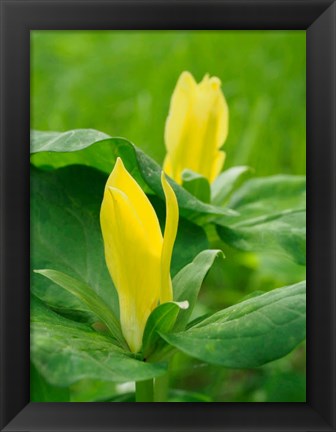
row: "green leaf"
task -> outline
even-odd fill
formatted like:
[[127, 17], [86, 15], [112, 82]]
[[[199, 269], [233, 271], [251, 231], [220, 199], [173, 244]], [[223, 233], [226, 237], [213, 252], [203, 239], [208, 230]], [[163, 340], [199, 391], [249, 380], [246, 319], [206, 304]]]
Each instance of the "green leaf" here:
[[254, 291], [248, 294], [242, 298], [239, 302], [242, 302], [258, 296], [265, 294], [265, 291], [257, 290], [258, 291]]
[[266, 213], [271, 214], [285, 210], [300, 209], [305, 208], [306, 202], [306, 181], [305, 176], [283, 175], [276, 175], [267, 177], [251, 179], [244, 183], [231, 197], [228, 206], [238, 211], [242, 220], [246, 220], [246, 213], [251, 217], [258, 217]]
[[[121, 157], [126, 168], [147, 193], [149, 188], [164, 200], [164, 195], [161, 184], [161, 166], [159, 165], [130, 142], [122, 138], [108, 138], [97, 142], [100, 132], [89, 129], [88, 133], [92, 138], [92, 143], [89, 138], [84, 140], [85, 130], [80, 129], [66, 132], [45, 132], [33, 131], [31, 138], [32, 163], [36, 166], [49, 166], [55, 168], [77, 163], [96, 167], [108, 173], [112, 172], [117, 156]], [[181, 215], [191, 220], [197, 220], [200, 216], [221, 215], [231, 215], [235, 213], [230, 210], [204, 203], [196, 198], [183, 188], [170, 179], [168, 179], [177, 197]]]
[[91, 129], [79, 129], [62, 133], [49, 131], [31, 131], [31, 153], [50, 152], [58, 151], [55, 149], [62, 147], [64, 152], [71, 152], [86, 148], [96, 142], [109, 138], [107, 134]]
[[[59, 168], [77, 164], [84, 165], [99, 169], [107, 174], [111, 172], [118, 156], [122, 158], [127, 169], [143, 188], [147, 186], [141, 175], [136, 158], [134, 145], [123, 138], [111, 138], [107, 135], [101, 132], [90, 129], [77, 129], [66, 132], [53, 132], [31, 131], [31, 144], [30, 148], [31, 156], [31, 163], [37, 167]], [[148, 186], [146, 191], [149, 191]]]
[[249, 180], [231, 196], [228, 206], [239, 212], [239, 216], [220, 218], [215, 221], [218, 233], [222, 240], [231, 246], [241, 250], [249, 251], [276, 252], [290, 257], [303, 266], [306, 258], [306, 219], [305, 202], [306, 198], [305, 177], [280, 175], [271, 177]]
[[284, 356], [294, 349], [305, 337], [306, 327], [305, 310], [306, 306], [305, 281], [294, 285], [274, 290], [265, 294], [257, 296], [216, 313], [185, 332], [166, 334], [160, 334], [167, 342], [189, 355], [210, 363], [219, 365], [229, 368], [248, 368], [257, 367]]
[[181, 310], [178, 316], [175, 327], [174, 326], [175, 331], [184, 329], [187, 324], [196, 303], [197, 297], [205, 277], [212, 266], [217, 259], [223, 259], [223, 253], [219, 250], [205, 250], [200, 253], [190, 264], [185, 267], [175, 276], [173, 280], [174, 300], [179, 302], [184, 301], [188, 301], [189, 305], [189, 308], [185, 310]]
[[166, 372], [166, 365], [161, 363], [152, 364], [137, 360], [114, 345], [111, 338], [93, 331], [89, 326], [66, 319], [48, 309], [38, 300], [33, 298], [31, 304], [31, 358], [36, 368], [49, 383], [59, 386], [68, 386], [82, 379], [91, 379], [104, 381], [119, 382], [144, 380], [159, 376]]
[[242, 179], [247, 173], [251, 171], [251, 168], [247, 166], [236, 166], [226, 170], [219, 175], [211, 185], [211, 203], [220, 206], [225, 204], [229, 198], [230, 195], [235, 189]]
[[118, 395], [115, 396], [109, 399], [108, 402], [136, 402], [135, 399], [135, 394], [134, 392], [132, 393], [126, 393]]
[[69, 388], [65, 387], [54, 386], [47, 382], [39, 372], [33, 364], [31, 364], [30, 371], [30, 402], [70, 402], [70, 395]]
[[188, 308], [188, 302], [168, 302], [160, 305], [152, 311], [147, 321], [144, 332], [142, 350], [143, 356], [147, 361], [152, 354], [165, 346], [166, 342], [162, 340], [158, 333], [159, 332], [169, 333], [172, 329], [175, 323], [180, 310], [184, 310]]
[[294, 210], [291, 212], [283, 212], [269, 217], [269, 219], [265, 218], [263, 222], [259, 221], [248, 226], [240, 225], [233, 225], [233, 228], [224, 226], [217, 226], [217, 231], [222, 240], [231, 246], [241, 250], [250, 251], [263, 252], [267, 251], [278, 252], [293, 258], [297, 264], [305, 265], [306, 261], [306, 214], [305, 210], [300, 211]]
[[199, 174], [194, 172], [190, 170], [184, 170], [182, 173], [182, 181], [183, 179], [182, 185], [184, 189], [185, 189], [198, 199], [209, 204], [210, 200], [210, 186], [208, 180], [204, 177]]
[[[116, 316], [119, 316], [118, 296], [114, 287], [106, 266], [99, 219], [99, 212], [106, 179], [105, 175], [92, 168], [80, 166], [72, 166], [49, 172], [31, 168], [31, 269], [38, 269], [51, 268], [62, 272], [90, 286]], [[80, 311], [90, 316], [89, 322], [93, 322], [92, 312], [72, 294], [61, 288], [54, 283], [33, 273], [31, 284], [31, 289], [34, 294], [60, 313], [72, 318]]]
[[42, 275], [57, 284], [76, 297], [102, 321], [106, 325], [110, 332], [112, 337], [118, 342], [121, 347], [127, 350], [128, 348], [127, 344], [124, 340], [119, 322], [116, 318], [113, 313], [104, 302], [93, 290], [90, 286], [63, 273], [55, 270], [47, 269], [41, 270], [34, 270], [34, 272]]
[[169, 394], [168, 402], [213, 402], [211, 396], [200, 393], [199, 393], [188, 391], [173, 389], [172, 389]]

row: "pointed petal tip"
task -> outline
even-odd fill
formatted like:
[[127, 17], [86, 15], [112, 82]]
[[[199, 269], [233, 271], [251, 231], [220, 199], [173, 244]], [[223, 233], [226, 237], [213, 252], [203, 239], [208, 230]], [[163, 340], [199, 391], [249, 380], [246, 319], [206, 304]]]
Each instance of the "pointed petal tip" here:
[[208, 74], [206, 74], [203, 79], [199, 84], [202, 88], [204, 85], [207, 89], [211, 89], [216, 91], [220, 89], [221, 87], [221, 81], [218, 77], [214, 76], [210, 77], [210, 75]]
[[203, 78], [202, 81], [202, 82], [206, 82], [209, 81], [210, 77], [209, 73], [206, 73]]
[[161, 184], [164, 190], [164, 192], [167, 187], [171, 187], [167, 179], [167, 177], [164, 171], [162, 169], [161, 174]]
[[182, 72], [180, 76], [180, 78], [193, 78], [193, 76], [190, 72], [185, 70], [185, 71]]
[[111, 173], [106, 185], [108, 187], [112, 186], [113, 187], [116, 183], [120, 182], [120, 180], [124, 175], [129, 174], [123, 163], [122, 159], [118, 156], [117, 158]]
[[221, 86], [221, 80], [217, 77], [214, 76], [209, 79], [209, 83], [210, 82], [212, 88], [216, 90], [220, 88]]
[[118, 156], [115, 163], [115, 168], [118, 167], [118, 168], [120, 167], [125, 168], [122, 160], [121, 157]]
[[197, 84], [192, 74], [188, 71], [183, 71], [179, 77], [178, 80], [178, 84], [176, 85], [181, 85], [184, 87], [185, 85], [188, 89], [189, 88], [193, 86], [196, 86]]

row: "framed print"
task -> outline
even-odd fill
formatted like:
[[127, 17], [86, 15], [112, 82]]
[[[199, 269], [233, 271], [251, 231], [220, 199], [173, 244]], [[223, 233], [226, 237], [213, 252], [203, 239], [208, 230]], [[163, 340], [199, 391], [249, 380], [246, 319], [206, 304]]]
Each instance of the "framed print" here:
[[25, 1], [2, 1], [2, 38], [1, 279], [1, 431], [47, 430], [298, 430], [335, 431], [335, 230], [335, 27], [336, 7], [334, 1], [204, 2]]

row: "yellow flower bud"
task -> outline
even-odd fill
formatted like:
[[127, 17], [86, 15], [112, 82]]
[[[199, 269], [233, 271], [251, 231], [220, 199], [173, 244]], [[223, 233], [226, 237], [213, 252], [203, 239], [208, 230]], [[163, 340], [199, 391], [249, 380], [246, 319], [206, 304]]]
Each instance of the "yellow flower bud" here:
[[105, 251], [105, 257], [108, 269], [118, 293], [119, 300], [121, 328], [124, 336], [132, 352], [138, 352], [141, 347], [143, 334], [146, 322], [150, 314], [159, 303], [172, 301], [173, 297], [170, 273], [170, 262], [178, 224], [178, 206], [176, 197], [163, 172], [161, 177], [161, 181], [166, 200], [166, 220], [164, 238], [162, 234], [156, 213], [146, 195], [124, 166], [122, 160], [118, 158], [106, 184], [101, 208], [100, 219]]
[[210, 77], [206, 75], [198, 85], [189, 72], [183, 72], [178, 81], [171, 99], [170, 108], [165, 128], [165, 141], [167, 153], [164, 163], [164, 171], [178, 183], [182, 184], [182, 173], [184, 169], [189, 169], [205, 177], [212, 183], [221, 171], [225, 158], [225, 153], [218, 149], [223, 145], [228, 133], [228, 107], [221, 89], [221, 81], [216, 77]]

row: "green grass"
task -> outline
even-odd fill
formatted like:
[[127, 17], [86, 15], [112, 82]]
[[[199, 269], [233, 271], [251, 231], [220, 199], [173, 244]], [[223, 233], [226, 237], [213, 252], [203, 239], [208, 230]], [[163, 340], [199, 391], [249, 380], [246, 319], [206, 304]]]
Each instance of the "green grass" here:
[[[305, 32], [299, 31], [32, 31], [31, 38], [31, 123], [34, 129], [60, 131], [78, 128], [94, 128], [115, 136], [122, 136], [129, 139], [161, 164], [165, 154], [163, 135], [171, 95], [179, 76], [183, 70], [189, 70], [199, 82], [206, 72], [219, 77], [229, 106], [230, 118], [229, 136], [224, 148], [227, 153], [225, 168], [246, 163], [255, 169], [255, 175], [262, 176], [280, 173], [305, 174], [306, 155], [305, 114]], [[216, 401], [305, 401], [305, 365], [304, 346], [285, 358], [252, 371], [230, 371], [204, 364], [181, 355], [174, 357], [172, 380], [175, 388], [207, 393]], [[227, 257], [221, 281], [212, 280], [212, 290], [205, 284], [201, 293], [201, 302], [204, 311], [213, 310], [232, 304], [253, 290], [266, 290], [296, 282], [305, 277], [305, 269], [278, 257], [247, 254], [223, 247]], [[99, 384], [79, 383], [72, 391], [74, 400], [84, 400], [89, 391], [99, 400]]]

